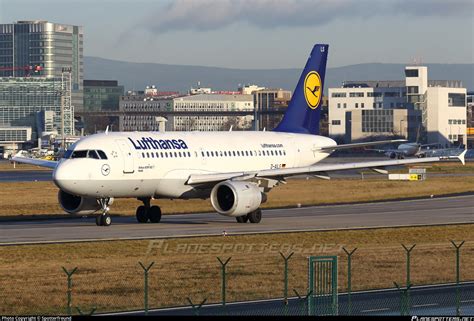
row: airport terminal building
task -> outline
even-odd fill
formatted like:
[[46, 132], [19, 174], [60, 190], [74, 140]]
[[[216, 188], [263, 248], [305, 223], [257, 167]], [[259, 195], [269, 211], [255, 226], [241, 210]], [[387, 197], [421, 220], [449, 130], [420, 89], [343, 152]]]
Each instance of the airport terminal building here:
[[348, 81], [343, 83], [342, 88], [328, 88], [329, 102], [329, 135], [333, 138], [346, 142], [362, 140], [377, 136], [396, 136], [403, 137], [411, 141], [418, 140], [423, 143], [435, 143], [445, 146], [461, 144], [466, 144], [467, 139], [466, 120], [466, 90], [460, 81], [438, 80], [428, 80], [428, 67], [418, 66], [406, 66], [405, 71], [405, 81]]
[[144, 91], [128, 91], [126, 95], [120, 97], [119, 104], [119, 110], [125, 114], [120, 116], [119, 123], [120, 131], [158, 131], [163, 130], [168, 131], [172, 130], [172, 117], [166, 119], [152, 114], [158, 114], [161, 112], [173, 110], [173, 98], [180, 95], [176, 92], [159, 92], [155, 86], [147, 86]]
[[[173, 103], [175, 111], [192, 112], [233, 111], [246, 110], [254, 111], [254, 99], [252, 95], [244, 94], [214, 94], [203, 94], [184, 96], [175, 98]], [[250, 115], [246, 116], [175, 116], [173, 122], [173, 127], [175, 131], [216, 131], [229, 130], [232, 125], [232, 129], [250, 129], [252, 126], [253, 116]]]

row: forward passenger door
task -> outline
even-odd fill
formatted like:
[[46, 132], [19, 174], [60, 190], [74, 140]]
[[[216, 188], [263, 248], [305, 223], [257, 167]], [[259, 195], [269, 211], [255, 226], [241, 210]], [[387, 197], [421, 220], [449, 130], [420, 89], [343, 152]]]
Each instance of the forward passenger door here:
[[123, 173], [129, 174], [134, 173], [134, 160], [132, 150], [130, 146], [126, 140], [124, 139], [120, 139], [115, 141], [118, 145], [122, 155], [123, 161]]

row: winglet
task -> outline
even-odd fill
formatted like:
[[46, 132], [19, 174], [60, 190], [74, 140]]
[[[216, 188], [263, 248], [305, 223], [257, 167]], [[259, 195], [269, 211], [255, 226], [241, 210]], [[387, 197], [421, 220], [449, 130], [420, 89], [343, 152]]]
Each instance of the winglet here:
[[459, 159], [464, 166], [465, 164], [465, 156], [467, 152], [467, 149], [466, 149], [458, 155], [454, 156], [444, 156], [438, 157], [441, 159]]
[[466, 149], [456, 157], [461, 161], [461, 162], [464, 166], [465, 164], [465, 156], [467, 152], [467, 149]]

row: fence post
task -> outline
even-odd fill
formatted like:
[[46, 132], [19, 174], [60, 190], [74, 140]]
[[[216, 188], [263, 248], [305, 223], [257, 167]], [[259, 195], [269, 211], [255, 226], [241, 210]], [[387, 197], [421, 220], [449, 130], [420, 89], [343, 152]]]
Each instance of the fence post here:
[[351, 315], [352, 313], [351, 291], [351, 262], [352, 256], [357, 249], [358, 248], [355, 248], [351, 251], [345, 250], [347, 249], [343, 247], [344, 252], [347, 254], [348, 260], [348, 268], [347, 272], [348, 276], [347, 282], [348, 302], [348, 315]]
[[287, 305], [288, 305], [288, 263], [289, 259], [293, 256], [294, 252], [292, 252], [287, 256], [285, 256], [281, 251], [280, 253], [281, 256], [284, 260], [284, 304]]
[[407, 287], [411, 284], [410, 275], [410, 258], [411, 252], [414, 248], [417, 245], [415, 244], [409, 248], [407, 247], [403, 244], [401, 244], [404, 249], [405, 249], [407, 257], [406, 266], [406, 283]]
[[410, 305], [410, 295], [408, 291], [411, 286], [412, 283], [411, 282], [410, 274], [411, 262], [410, 260], [411, 256], [411, 251], [415, 248], [416, 244], [414, 244], [409, 248], [407, 247], [403, 244], [401, 244], [404, 249], [406, 252], [406, 259], [407, 257], [406, 264], [406, 277], [407, 297], [407, 304]]
[[222, 291], [221, 289], [222, 297], [222, 304], [225, 309], [226, 301], [226, 266], [231, 259], [231, 257], [229, 257], [224, 263], [218, 256], [217, 258], [218, 260], [221, 265], [222, 279]]
[[402, 316], [406, 316], [409, 315], [410, 311], [409, 298], [409, 289], [411, 288], [411, 284], [407, 285], [406, 289], [402, 289], [396, 282], [393, 282], [394, 284], [400, 292], [401, 294], [400, 311]]
[[310, 310], [305, 307], [304, 304], [309, 304], [310, 296], [312, 295], [313, 291], [313, 290], [310, 291], [303, 297], [298, 293], [296, 289], [293, 289], [294, 292], [298, 298], [298, 300], [302, 306], [302, 311], [305, 311], [309, 314], [307, 315], [311, 315]]
[[204, 299], [201, 303], [196, 305], [194, 304], [193, 303], [189, 297], [187, 297], [188, 302], [189, 302], [193, 309], [195, 315], [198, 316], [199, 316], [199, 312], [200, 310], [207, 300], [207, 298]]
[[148, 275], [149, 271], [154, 264], [156, 262], [151, 262], [151, 264], [146, 267], [141, 263], [143, 262], [139, 262], [139, 264], [142, 268], [144, 272], [144, 305], [145, 315], [148, 315]]
[[462, 241], [459, 245], [457, 244], [452, 240], [451, 241], [451, 242], [455, 248], [456, 254], [456, 316], [460, 316], [460, 293], [459, 289], [460, 277], [460, 249], [465, 242], [466, 241]]
[[64, 267], [62, 267], [63, 270], [67, 276], [67, 313], [68, 315], [72, 315], [72, 275], [77, 271], [77, 267], [74, 268], [70, 271], [69, 271]]

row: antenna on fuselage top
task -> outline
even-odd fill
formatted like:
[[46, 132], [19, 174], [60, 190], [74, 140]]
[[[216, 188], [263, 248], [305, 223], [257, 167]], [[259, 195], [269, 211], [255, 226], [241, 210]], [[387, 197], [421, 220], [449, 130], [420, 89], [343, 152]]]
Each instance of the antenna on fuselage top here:
[[107, 126], [105, 132], [106, 136], [107, 134], [108, 136], [109, 126]]
[[232, 132], [233, 126], [234, 125], [231, 125], [229, 131], [230, 132]]

